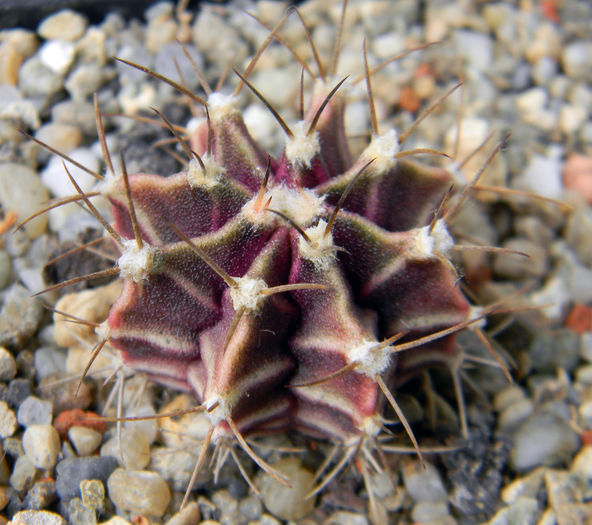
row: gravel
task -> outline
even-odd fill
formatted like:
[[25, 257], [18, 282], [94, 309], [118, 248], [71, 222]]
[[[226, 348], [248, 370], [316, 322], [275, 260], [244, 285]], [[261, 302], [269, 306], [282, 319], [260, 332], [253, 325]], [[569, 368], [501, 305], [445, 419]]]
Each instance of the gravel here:
[[[509, 291], [489, 296], [474, 283], [503, 282], [507, 290], [530, 289], [510, 306], [552, 305], [538, 312], [517, 313], [517, 328], [506, 328], [501, 317], [483, 328], [499, 333], [494, 347], [507, 346], [516, 383], [508, 386], [498, 367], [462, 369], [476, 388], [465, 388], [469, 436], [462, 450], [430, 457], [424, 471], [419, 462], [388, 455], [391, 473], [369, 473], [378, 518], [437, 523], [542, 524], [582, 523], [591, 518], [590, 494], [580, 488], [592, 481], [592, 333], [589, 326], [576, 330], [567, 317], [577, 303], [584, 315], [592, 306], [592, 168], [592, 44], [586, 24], [592, 14], [587, 2], [450, 2], [353, 2], [347, 7], [353, 24], [347, 27], [337, 76], [362, 73], [361, 42], [367, 37], [370, 65], [423, 42], [447, 40], [448, 46], [432, 46], [385, 68], [373, 77], [379, 126], [406, 129], [415, 117], [408, 100], [423, 108], [456, 82], [457, 62], [461, 60], [463, 85], [460, 143], [456, 143], [460, 96], [453, 95], [414, 132], [404, 147], [438, 147], [454, 157], [441, 165], [458, 167], [458, 186], [469, 183], [505, 132], [514, 134], [483, 175], [479, 184], [498, 185], [566, 201], [575, 209], [568, 215], [545, 201], [481, 191], [457, 215], [458, 231], [469, 232], [467, 241], [529, 254], [465, 251], [457, 253], [466, 280], [479, 293], [475, 304], [487, 304], [511, 295]], [[53, 322], [32, 294], [45, 287], [43, 265], [51, 250], [66, 240], [78, 243], [97, 222], [74, 203], [37, 218], [14, 234], [0, 232], [0, 436], [7, 461], [0, 462], [0, 510], [19, 523], [50, 524], [71, 522], [128, 525], [134, 513], [143, 513], [170, 525], [198, 522], [280, 524], [279, 519], [308, 519], [307, 523], [369, 524], [367, 491], [357, 469], [346, 469], [318, 499], [302, 500], [311, 486], [313, 473], [328, 452], [321, 443], [314, 452], [295, 435], [280, 445], [304, 447], [308, 453], [279, 455], [258, 449], [274, 467], [295, 477], [292, 490], [281, 487], [240, 457], [264, 497], [258, 500], [228, 458], [214, 484], [209, 469], [203, 467], [186, 508], [177, 512], [209, 423], [199, 414], [166, 421], [127, 423], [120, 434], [87, 424], [82, 410], [103, 411], [107, 395], [100, 389], [103, 379], [120, 363], [118, 354], [107, 348], [77, 392], [77, 381], [94, 343], [94, 327], [74, 324], [57, 315]], [[176, 124], [185, 125], [192, 116], [185, 102], [173, 102], [174, 90], [113, 59], [113, 55], [146, 65], [201, 94], [199, 77], [175, 39], [179, 39], [212, 86], [231, 62], [240, 71], [268, 32], [233, 5], [205, 5], [197, 16], [179, 14], [172, 3], [157, 3], [132, 23], [113, 13], [97, 24], [68, 9], [47, 17], [35, 31], [15, 29], [0, 32], [0, 223], [13, 211], [18, 223], [45, 205], [49, 199], [74, 193], [60, 159], [23, 139], [15, 130], [21, 127], [101, 174], [105, 168], [96, 129], [92, 96], [96, 92], [103, 112], [136, 114], [152, 106], [165, 110]], [[109, 143], [118, 172], [118, 151], [123, 148], [129, 170], [178, 171], [177, 160], [149, 147], [156, 141], [170, 136], [167, 131], [118, 117], [104, 117]], [[272, 43], [249, 78], [291, 124], [297, 117], [300, 67], [287, 49]], [[434, 414], [426, 408], [427, 393], [412, 383], [400, 394], [422, 409], [413, 425], [423, 443], [461, 435], [455, 399], [435, 374]], [[284, 143], [273, 116], [243, 90], [241, 95], [247, 127], [267, 151], [280, 152]], [[98, 288], [63, 298], [55, 307], [100, 324], [120, 289]], [[305, 2], [300, 6], [322, 57], [329, 56], [335, 39], [339, 8]], [[122, 400], [127, 415], [149, 415], [182, 397], [171, 391], [128, 382]], [[366, 93], [362, 81], [351, 90], [346, 119], [348, 134], [354, 137], [369, 129]], [[294, 15], [280, 33], [312, 64], [311, 50]], [[271, 26], [284, 14], [285, 3], [259, 2], [252, 9]], [[463, 350], [478, 362], [493, 362], [476, 337]], [[68, 168], [86, 193], [95, 187], [96, 179], [67, 162]], [[478, 153], [467, 158], [491, 133], [496, 133]], [[496, 393], [488, 403], [473, 390]], [[69, 267], [63, 280], [87, 270]], [[428, 416], [437, 422], [437, 432], [429, 431]], [[229, 74], [227, 86], [236, 86], [237, 79]], [[95, 199], [103, 214], [109, 207]]]

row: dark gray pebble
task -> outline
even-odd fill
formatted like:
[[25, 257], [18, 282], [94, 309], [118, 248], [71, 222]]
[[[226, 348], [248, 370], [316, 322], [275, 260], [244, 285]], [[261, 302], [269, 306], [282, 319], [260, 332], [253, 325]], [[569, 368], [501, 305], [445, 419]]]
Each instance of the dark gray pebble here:
[[80, 497], [80, 482], [89, 479], [100, 479], [104, 484], [118, 465], [118, 459], [112, 456], [105, 456], [103, 457], [92, 457], [72, 458], [66, 459], [58, 463], [56, 467], [56, 487], [59, 497], [63, 500], [69, 500], [75, 497]]
[[1, 400], [7, 401], [8, 405], [14, 408], [18, 407], [24, 400], [32, 394], [32, 382], [28, 379], [18, 378], [9, 382], [8, 387]]

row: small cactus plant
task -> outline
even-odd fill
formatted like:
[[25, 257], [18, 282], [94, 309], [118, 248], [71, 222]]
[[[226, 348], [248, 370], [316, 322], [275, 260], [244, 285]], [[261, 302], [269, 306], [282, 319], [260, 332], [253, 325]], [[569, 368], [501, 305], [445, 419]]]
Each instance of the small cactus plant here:
[[[283, 477], [253, 451], [245, 437], [295, 430], [307, 436], [342, 443], [347, 452], [318, 490], [363, 446], [377, 442], [385, 427], [383, 415], [386, 402], [394, 409], [419, 453], [419, 446], [396, 401], [396, 389], [417, 372], [434, 365], [454, 365], [458, 360], [454, 334], [465, 328], [478, 325], [493, 308], [481, 309], [471, 306], [457, 285], [458, 277], [449, 256], [456, 244], [447, 223], [467, 194], [461, 192], [452, 197], [453, 176], [445, 169], [426, 166], [406, 158], [415, 152], [399, 151], [403, 139], [394, 129], [379, 133], [372, 97], [371, 72], [365, 62], [372, 126], [372, 139], [356, 160], [351, 160], [344, 125], [346, 79], [334, 80], [320, 70], [307, 112], [301, 111], [301, 120], [289, 126], [246, 79], [254, 61], [240, 80], [270, 107], [286, 134], [286, 146], [279, 158], [271, 158], [250, 137], [235, 96], [212, 91], [205, 100], [176, 85], [184, 93], [206, 109], [206, 116], [178, 139], [188, 157], [186, 168], [176, 174], [126, 173], [116, 176], [107, 151], [99, 112], [97, 118], [109, 169], [96, 194], [85, 196], [72, 178], [79, 195], [66, 201], [81, 200], [100, 220], [121, 251], [115, 267], [87, 277], [118, 275], [123, 281], [122, 293], [97, 331], [99, 339], [94, 355], [108, 342], [120, 352], [125, 364], [160, 383], [192, 393], [212, 424], [196, 469], [202, 464], [209, 445], [225, 439], [236, 440], [258, 465], [279, 480]], [[115, 222], [111, 225], [101, 218], [89, 199], [98, 193], [109, 198]]]

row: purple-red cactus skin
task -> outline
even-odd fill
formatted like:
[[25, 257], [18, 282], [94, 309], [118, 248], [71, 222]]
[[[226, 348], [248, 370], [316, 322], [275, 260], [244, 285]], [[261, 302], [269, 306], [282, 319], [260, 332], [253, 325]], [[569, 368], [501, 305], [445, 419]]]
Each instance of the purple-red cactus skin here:
[[396, 387], [425, 366], [451, 363], [455, 355], [455, 330], [420, 346], [414, 340], [471, 322], [471, 307], [456, 285], [457, 277], [447, 256], [454, 243], [443, 220], [433, 215], [452, 183], [447, 171], [396, 158], [399, 144], [394, 130], [373, 138], [358, 160], [351, 161], [345, 138], [343, 119], [345, 99], [339, 92], [329, 100], [312, 129], [312, 123], [331, 86], [312, 98], [307, 116], [288, 133], [284, 154], [271, 160], [250, 137], [234, 97], [213, 93], [208, 100], [208, 118], [190, 132], [189, 143], [196, 155], [184, 171], [167, 177], [154, 174], [131, 174], [128, 179], [142, 243], [136, 241], [123, 178], [111, 178], [103, 188], [113, 207], [115, 231], [122, 237], [122, 254], [118, 264], [124, 291], [111, 309], [104, 331], [113, 346], [120, 350], [125, 363], [164, 384], [192, 392], [206, 410], [213, 428], [212, 440], [234, 435], [251, 436], [294, 429], [310, 436], [351, 444], [366, 436], [373, 438], [380, 432], [385, 399], [380, 382], [396, 394]]

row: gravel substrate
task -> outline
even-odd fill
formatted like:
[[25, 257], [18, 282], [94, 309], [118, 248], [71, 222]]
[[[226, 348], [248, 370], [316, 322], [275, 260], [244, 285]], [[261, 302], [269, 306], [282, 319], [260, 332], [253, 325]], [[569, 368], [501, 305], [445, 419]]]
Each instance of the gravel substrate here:
[[[132, 523], [271, 525], [285, 522], [362, 525], [376, 523], [474, 524], [570, 524], [592, 522], [592, 123], [592, 5], [588, 0], [483, 2], [477, 1], [349, 0], [337, 77], [349, 75], [346, 127], [355, 154], [364, 146], [370, 122], [364, 81], [354, 83], [363, 72], [362, 46], [365, 37], [371, 67], [410, 48], [438, 41], [383, 68], [372, 77], [379, 127], [405, 130], [426, 107], [462, 79], [465, 84], [440, 104], [405, 142], [405, 149], [428, 147], [443, 150], [453, 158], [437, 161], [458, 174], [458, 185], [467, 185], [506, 132], [512, 137], [485, 172], [479, 184], [500, 186], [561, 201], [572, 207], [521, 195], [476, 190], [451, 227], [461, 240], [528, 254], [460, 250], [455, 261], [481, 305], [511, 296], [510, 305], [538, 309], [490, 319], [487, 328], [499, 353], [511, 366], [514, 380], [511, 384], [472, 331], [461, 334], [458, 341], [468, 355], [463, 373], [468, 431], [465, 439], [449, 375], [436, 371], [410, 382], [397, 396], [426, 451], [425, 469], [413, 453], [387, 454], [391, 471], [371, 473], [369, 483], [375, 500], [374, 513], [368, 514], [368, 490], [355, 466], [336, 478], [319, 497], [305, 500], [315, 470], [331, 450], [331, 444], [310, 442], [299, 435], [278, 435], [262, 441], [257, 452], [293, 481], [289, 491], [258, 471], [246, 456], [238, 454], [263, 498], [255, 496], [232, 461], [226, 461], [214, 480], [210, 469], [202, 469], [187, 506], [178, 511], [209, 423], [201, 414], [117, 425], [87, 418], [93, 413], [115, 416], [118, 403], [126, 415], [147, 416], [193, 406], [191, 397], [153, 384], [124, 367], [108, 344], [82, 385], [76, 385], [96, 339], [93, 325], [71, 323], [47, 310], [33, 294], [54, 283], [111, 266], [108, 244], [46, 265], [47, 261], [103, 234], [93, 217], [75, 203], [50, 211], [13, 234], [13, 226], [42, 208], [49, 198], [70, 196], [73, 190], [59, 158], [19, 134], [20, 128], [93, 170], [105, 170], [95, 124], [93, 96], [96, 92], [115, 165], [124, 150], [128, 172], [174, 173], [181, 168], [177, 160], [152, 144], [171, 138], [168, 130], [114, 114], [153, 116], [148, 107], [157, 107], [175, 124], [191, 126], [192, 108], [173, 88], [111, 58], [116, 56], [147, 66], [203, 95], [198, 77], [177, 41], [181, 41], [210, 84], [215, 85], [231, 64], [241, 72], [269, 32], [245, 11], [251, 11], [273, 26], [284, 14], [288, 3], [267, 1], [204, 5], [194, 14], [165, 2], [152, 5], [140, 19], [126, 20], [112, 13], [96, 26], [78, 13], [66, 10], [45, 18], [35, 30], [0, 29], [0, 309], [0, 524], [127, 524]], [[301, 68], [287, 48], [275, 42], [266, 51], [249, 79], [288, 122], [296, 121]], [[43, 303], [92, 323], [101, 323], [120, 290], [120, 283], [95, 282], [44, 295]], [[328, 64], [341, 14], [341, 3], [317, 0], [299, 5], [321, 56]], [[243, 88], [241, 95], [245, 120], [254, 138], [272, 154], [282, 150], [283, 136], [269, 112]], [[295, 13], [279, 33], [314, 70], [313, 54]], [[73, 165], [70, 170], [83, 191], [92, 191], [97, 181]], [[489, 137], [487, 145], [459, 168], [459, 163]], [[430, 450], [448, 444], [452, 450], [438, 455]], [[102, 214], [109, 215], [107, 202], [96, 201]], [[230, 73], [225, 84], [233, 88], [239, 79]], [[298, 448], [301, 452], [277, 453], [281, 447]]]

